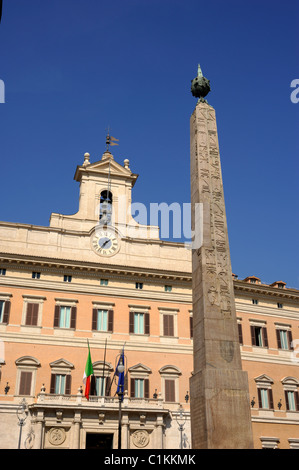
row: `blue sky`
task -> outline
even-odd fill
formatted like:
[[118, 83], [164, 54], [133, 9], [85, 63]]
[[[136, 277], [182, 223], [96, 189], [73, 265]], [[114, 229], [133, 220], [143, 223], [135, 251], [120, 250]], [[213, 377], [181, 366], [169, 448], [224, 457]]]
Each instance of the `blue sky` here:
[[51, 212], [70, 214], [77, 212], [79, 188], [73, 178], [76, 166], [83, 162], [83, 153], [90, 152], [92, 162], [100, 159], [105, 147], [105, 129], [110, 125], [112, 134], [120, 140], [120, 146], [112, 148], [115, 159], [122, 164], [125, 158], [129, 158], [131, 170], [140, 175], [133, 192], [133, 200], [148, 205], [152, 202], [186, 203], [190, 202], [190, 171], [189, 120], [197, 101], [190, 93], [191, 80], [196, 75], [198, 62], [212, 86], [207, 100], [216, 110], [233, 272], [242, 279], [249, 275], [257, 275], [267, 284], [281, 279], [291, 287], [299, 288], [298, 258], [298, 121], [299, 105], [291, 102], [291, 80], [299, 78], [298, 61], [298, 3], [294, 0], [209, 0], [112, 0], [105, 2], [98, 0], [3, 0], [3, 15], [0, 27], [0, 78], [5, 84], [5, 103], [0, 105], [1, 202], [0, 220], [48, 226]]

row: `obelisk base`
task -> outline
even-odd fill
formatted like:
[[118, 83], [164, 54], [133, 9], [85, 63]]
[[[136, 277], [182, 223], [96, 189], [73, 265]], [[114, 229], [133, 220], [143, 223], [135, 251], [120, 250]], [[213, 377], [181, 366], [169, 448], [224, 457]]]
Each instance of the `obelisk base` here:
[[190, 379], [190, 410], [193, 422], [192, 427], [192, 449], [244, 449], [253, 448], [250, 409], [248, 405], [249, 401], [249, 397], [246, 391], [248, 384], [247, 372], [240, 370], [221, 370], [205, 369], [193, 375]]

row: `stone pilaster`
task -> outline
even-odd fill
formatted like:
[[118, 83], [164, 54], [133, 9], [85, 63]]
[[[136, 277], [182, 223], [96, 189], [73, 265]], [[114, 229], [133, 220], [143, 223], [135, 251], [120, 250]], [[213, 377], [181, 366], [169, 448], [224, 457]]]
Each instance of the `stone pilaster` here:
[[190, 381], [190, 395], [192, 442], [192, 448], [253, 448], [247, 373], [242, 370], [241, 358], [237, 326], [225, 206], [215, 111], [208, 103], [198, 102], [190, 120], [192, 228], [196, 236], [192, 252], [193, 292], [193, 329], [194, 359], [193, 374]]

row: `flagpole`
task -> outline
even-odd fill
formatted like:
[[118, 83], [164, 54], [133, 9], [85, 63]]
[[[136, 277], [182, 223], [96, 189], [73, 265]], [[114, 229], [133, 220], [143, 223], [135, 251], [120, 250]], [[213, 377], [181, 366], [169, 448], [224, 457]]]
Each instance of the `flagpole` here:
[[107, 341], [107, 337], [105, 340], [104, 360], [103, 367], [102, 383], [102, 396], [105, 396], [103, 395], [104, 393], [104, 372], [106, 357], [106, 351]]

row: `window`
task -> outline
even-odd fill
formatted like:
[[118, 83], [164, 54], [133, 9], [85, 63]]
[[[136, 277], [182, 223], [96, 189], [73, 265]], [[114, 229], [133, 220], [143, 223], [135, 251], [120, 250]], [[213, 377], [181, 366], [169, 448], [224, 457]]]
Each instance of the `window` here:
[[264, 409], [269, 409], [273, 410], [274, 409], [273, 398], [272, 390], [273, 380], [269, 377], [264, 374], [254, 379], [257, 385], [258, 401], [259, 408]]
[[130, 367], [128, 371], [130, 375], [130, 396], [133, 398], [150, 398], [149, 389], [149, 376], [152, 372], [150, 368], [143, 364], [140, 363], [131, 367]]
[[108, 284], [108, 279], [101, 279], [100, 281], [100, 285], [103, 286], [107, 286]]
[[62, 374], [58, 373], [60, 374], [51, 374], [51, 378], [50, 393], [53, 394], [64, 394], [69, 395], [71, 392], [71, 375], [69, 374]]
[[17, 371], [16, 382], [16, 394], [28, 396], [34, 395], [35, 387], [35, 383], [37, 368], [40, 367], [40, 362], [36, 358], [29, 356], [24, 356], [16, 360]]
[[299, 411], [299, 393], [298, 395], [299, 381], [294, 377], [287, 377], [282, 380], [284, 391], [286, 407], [287, 412], [288, 411]]
[[256, 299], [252, 299], [252, 304], [257, 305], [258, 305], [258, 300]]
[[62, 358], [58, 360], [51, 363], [50, 365], [51, 369], [50, 390], [50, 394], [67, 395], [71, 395], [71, 383], [72, 381], [71, 370], [75, 366], [68, 361]]
[[268, 347], [268, 342], [267, 331], [266, 327], [262, 326], [250, 325], [251, 330], [251, 334], [252, 344], [254, 346], [264, 347]]
[[27, 303], [27, 309], [26, 314], [25, 325], [36, 326], [37, 326], [38, 322], [39, 303]]
[[149, 379], [137, 378], [131, 378], [131, 392], [130, 396], [136, 398], [149, 398]]
[[193, 337], [193, 316], [190, 316], [189, 319], [190, 336], [191, 340]]
[[68, 283], [72, 282], [72, 276], [70, 275], [64, 275], [64, 282], [68, 282]]
[[32, 372], [25, 371], [21, 371], [20, 374], [20, 380], [19, 391], [19, 395], [27, 395], [27, 396], [31, 395], [32, 374]]
[[164, 396], [165, 401], [170, 402], [177, 402], [179, 395], [179, 377], [181, 374], [181, 370], [177, 367], [173, 365], [167, 365], [162, 367], [159, 371], [161, 375], [162, 383], [162, 396]]
[[[21, 324], [23, 326], [32, 326], [36, 327], [37, 326], [41, 328], [42, 322], [42, 314], [44, 301], [47, 299], [43, 296], [32, 295], [28, 294], [25, 294], [22, 296], [24, 300], [23, 305]], [[36, 331], [32, 330], [32, 332], [38, 332]]]
[[71, 307], [60, 307], [59, 326], [61, 328], [70, 328], [71, 311]]
[[175, 380], [173, 379], [165, 379], [165, 401], [168, 402], [175, 402]]
[[9, 321], [9, 317], [11, 305], [11, 302], [8, 300], [4, 300], [4, 297], [3, 300], [0, 300], [0, 323], [5, 324], [7, 324]]
[[100, 361], [96, 361], [98, 362], [93, 363], [93, 367], [94, 375], [92, 375], [91, 380], [90, 391], [90, 395], [99, 397], [106, 396], [110, 396], [111, 388], [111, 380], [110, 375], [113, 371], [112, 365], [108, 362]]
[[74, 306], [60, 305], [56, 305], [55, 307], [54, 318], [54, 327], [65, 328], [76, 328], [76, 324], [77, 308]]
[[258, 394], [259, 404], [259, 408], [268, 409], [274, 409], [273, 400], [272, 389], [264, 388], [258, 388]]
[[5, 302], [0, 300], [0, 323], [3, 323], [4, 314], [4, 310]]
[[0, 275], [5, 276], [6, 274], [6, 269], [1, 268], [0, 271]]
[[111, 379], [108, 377], [95, 377], [95, 394], [98, 396], [107, 396], [109, 387], [107, 387], [108, 383], [108, 379]]
[[65, 392], [66, 379], [66, 375], [57, 374], [53, 377], [55, 377], [55, 381], [54, 392], [56, 394], [64, 394]]
[[149, 313], [147, 312], [142, 312], [130, 311], [129, 316], [129, 332], [133, 334], [144, 334], [149, 335], [150, 333], [150, 324]]
[[39, 272], [32, 272], [32, 279], [40, 279], [40, 277], [41, 273]]
[[143, 289], [143, 283], [138, 282], [137, 281], [135, 285], [136, 289]]
[[286, 409], [289, 411], [299, 411], [299, 406], [298, 391], [285, 391]]
[[243, 345], [243, 338], [242, 325], [239, 321], [238, 323], [238, 327], [239, 343], [241, 345]]
[[278, 349], [289, 350], [293, 350], [292, 339], [292, 333], [290, 329], [286, 329], [281, 328], [277, 329], [276, 330], [277, 343]]
[[173, 337], [174, 335], [174, 319], [173, 315], [169, 314], [164, 314], [163, 317], [163, 335]]
[[283, 308], [283, 304], [281, 303], [277, 303], [277, 308]]
[[165, 292], [171, 292], [172, 290], [172, 286], [166, 285], [164, 287]]
[[114, 314], [113, 310], [99, 309], [95, 308], [93, 309], [92, 320], [92, 330], [101, 331], [108, 331], [112, 332], [113, 330], [113, 318]]

